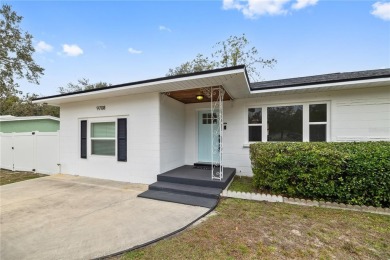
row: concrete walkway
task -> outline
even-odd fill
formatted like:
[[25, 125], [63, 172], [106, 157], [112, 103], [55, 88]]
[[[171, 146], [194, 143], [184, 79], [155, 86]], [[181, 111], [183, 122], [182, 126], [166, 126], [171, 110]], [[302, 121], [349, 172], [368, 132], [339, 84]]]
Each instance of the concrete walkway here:
[[103, 256], [118, 252], [153, 240], [182, 228], [208, 211], [207, 208], [191, 206], [139, 198], [135, 196], [147, 189], [147, 185], [142, 185], [65, 175], [54, 175], [7, 185], [0, 187], [1, 232], [0, 237], [0, 259], [4, 260], [11, 259], [89, 259]]

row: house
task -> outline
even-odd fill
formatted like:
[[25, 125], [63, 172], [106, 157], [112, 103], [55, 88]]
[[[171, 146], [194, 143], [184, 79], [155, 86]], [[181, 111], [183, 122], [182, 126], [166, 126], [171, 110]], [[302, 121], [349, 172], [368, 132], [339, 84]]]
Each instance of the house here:
[[226, 68], [128, 83], [104, 88], [38, 98], [33, 103], [45, 103], [60, 107], [61, 111], [60, 151], [61, 171], [64, 173], [116, 180], [150, 184], [156, 181], [158, 175], [185, 165], [192, 165], [198, 163], [198, 167], [213, 165], [216, 171], [209, 175], [209, 179], [221, 179], [223, 172], [223, 166], [233, 168], [239, 175], [252, 175], [249, 155], [249, 144], [253, 142], [284, 141], [302, 142], [333, 141], [365, 141], [390, 140], [390, 69], [383, 69], [330, 74], [251, 83], [246, 72], [245, 65]]
[[9, 115], [0, 116], [0, 132], [5, 133], [14, 133], [31, 132], [35, 131], [44, 132], [57, 132], [59, 129], [60, 122], [59, 118], [50, 116], [33, 116], [17, 117]]

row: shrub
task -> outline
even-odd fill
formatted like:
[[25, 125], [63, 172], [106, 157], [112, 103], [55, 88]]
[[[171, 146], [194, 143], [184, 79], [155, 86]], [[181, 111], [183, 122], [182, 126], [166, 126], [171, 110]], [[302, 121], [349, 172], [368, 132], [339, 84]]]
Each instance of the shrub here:
[[298, 197], [352, 204], [390, 207], [390, 142], [361, 142], [359, 143], [258, 143], [250, 145], [250, 154], [254, 176], [253, 180], [255, 188], [292, 197]]

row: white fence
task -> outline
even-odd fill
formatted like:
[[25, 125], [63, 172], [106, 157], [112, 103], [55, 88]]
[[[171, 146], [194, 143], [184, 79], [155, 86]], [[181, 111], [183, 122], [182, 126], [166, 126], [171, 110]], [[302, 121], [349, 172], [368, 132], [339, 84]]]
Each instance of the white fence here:
[[26, 132], [24, 133], [0, 133], [0, 167], [6, 169], [17, 171], [34, 171], [39, 173], [52, 174], [59, 173], [59, 165], [60, 161], [59, 150], [59, 132]]

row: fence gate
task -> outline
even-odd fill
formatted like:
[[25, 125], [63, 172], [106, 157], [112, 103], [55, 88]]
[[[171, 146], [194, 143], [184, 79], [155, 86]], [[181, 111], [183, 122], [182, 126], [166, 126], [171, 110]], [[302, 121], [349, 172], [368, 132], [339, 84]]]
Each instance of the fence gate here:
[[26, 133], [1, 133], [0, 136], [1, 151], [0, 158], [1, 156], [0, 164], [1, 168], [17, 171], [33, 171], [41, 173], [50, 174], [58, 173], [59, 171], [59, 133], [57, 132], [43, 132], [45, 133], [37, 132], [28, 132]]

